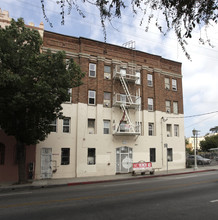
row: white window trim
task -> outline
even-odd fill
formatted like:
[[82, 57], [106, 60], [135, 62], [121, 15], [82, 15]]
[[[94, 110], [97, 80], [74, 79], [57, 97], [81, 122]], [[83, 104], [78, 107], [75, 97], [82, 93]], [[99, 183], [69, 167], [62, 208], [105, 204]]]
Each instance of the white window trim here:
[[[154, 109], [153, 98], [148, 98], [148, 111], [154, 111]], [[151, 109], [149, 109], [149, 106], [151, 106]]]
[[151, 74], [147, 74], [147, 85], [151, 87], [153, 87], [153, 75]]
[[172, 79], [172, 89], [173, 91], [177, 91], [177, 80], [176, 79]]
[[[89, 78], [90, 77], [96, 78], [96, 64], [93, 63], [89, 63]], [[94, 72], [94, 76], [93, 77], [90, 73], [91, 73], [92, 70]]]
[[[89, 90], [88, 93], [88, 104], [91, 105], [96, 105], [96, 91], [92, 90]], [[90, 103], [89, 100], [90, 99], [94, 99], [94, 103]], [[92, 97], [91, 93], [95, 94], [94, 95], [94, 97]]]

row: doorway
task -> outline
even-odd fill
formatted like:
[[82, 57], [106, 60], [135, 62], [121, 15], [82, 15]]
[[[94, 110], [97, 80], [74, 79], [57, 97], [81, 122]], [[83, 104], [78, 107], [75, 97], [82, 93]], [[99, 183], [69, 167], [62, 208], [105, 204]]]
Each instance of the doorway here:
[[132, 171], [132, 148], [125, 146], [121, 147], [116, 149], [116, 173], [128, 173]]

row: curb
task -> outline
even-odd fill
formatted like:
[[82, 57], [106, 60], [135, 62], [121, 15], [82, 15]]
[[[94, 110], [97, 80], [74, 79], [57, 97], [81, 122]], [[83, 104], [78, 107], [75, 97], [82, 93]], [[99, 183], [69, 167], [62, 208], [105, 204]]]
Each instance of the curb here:
[[87, 181], [76, 182], [68, 183], [55, 184], [35, 185], [26, 185], [24, 186], [20, 185], [14, 186], [16, 185], [4, 187], [2, 189], [0, 186], [0, 193], [5, 192], [17, 191], [26, 190], [31, 190], [47, 188], [51, 188], [67, 186], [85, 185], [92, 184], [96, 184], [110, 182], [118, 182], [125, 181], [142, 179], [149, 178], [155, 178], [169, 176], [182, 175], [194, 173], [210, 172], [214, 171], [218, 171], [218, 169], [210, 169], [206, 170], [200, 170], [185, 172], [176, 173], [160, 174], [155, 175], [139, 176], [131, 177], [120, 179], [119, 178], [117, 179], [99, 180]]
[[67, 183], [67, 186], [84, 185], [91, 184], [95, 184], [109, 182], [115, 182], [122, 181], [135, 180], [147, 178], [154, 178], [168, 176], [182, 175], [194, 173], [209, 172], [213, 171], [217, 171], [218, 169], [210, 169], [206, 170], [202, 170], [186, 172], [176, 173], [160, 174], [156, 175], [142, 176], [134, 178], [115, 179], [104, 180], [90, 181], [77, 182]]

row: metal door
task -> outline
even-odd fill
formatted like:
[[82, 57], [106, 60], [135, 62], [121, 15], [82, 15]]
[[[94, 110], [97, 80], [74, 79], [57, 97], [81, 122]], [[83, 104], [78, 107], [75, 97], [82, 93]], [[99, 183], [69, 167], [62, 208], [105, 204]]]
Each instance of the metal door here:
[[41, 151], [41, 178], [44, 179], [51, 178], [52, 176], [52, 148], [42, 148]]
[[130, 148], [126, 146], [118, 148], [116, 150], [116, 172], [119, 173], [127, 173], [132, 171], [132, 148]]

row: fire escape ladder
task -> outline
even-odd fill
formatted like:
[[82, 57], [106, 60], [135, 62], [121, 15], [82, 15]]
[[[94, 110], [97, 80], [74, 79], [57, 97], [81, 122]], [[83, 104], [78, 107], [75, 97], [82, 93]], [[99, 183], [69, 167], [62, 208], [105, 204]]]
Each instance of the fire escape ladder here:
[[130, 103], [130, 105], [133, 104], [133, 101], [128, 89], [128, 87], [123, 76], [122, 75], [118, 78], [120, 78], [120, 81], [125, 93], [126, 94], [128, 99]]
[[121, 106], [120, 106], [123, 112], [125, 117], [126, 117], [127, 121], [127, 123], [130, 127], [130, 130], [133, 132], [135, 132], [134, 126], [131, 121], [126, 108], [125, 105], [126, 104], [121, 104]]

